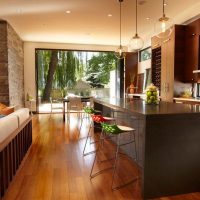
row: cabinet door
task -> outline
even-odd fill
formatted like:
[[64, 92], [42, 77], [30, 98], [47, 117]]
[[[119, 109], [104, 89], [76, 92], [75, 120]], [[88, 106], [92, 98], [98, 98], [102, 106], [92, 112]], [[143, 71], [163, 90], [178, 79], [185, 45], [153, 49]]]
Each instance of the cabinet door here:
[[174, 50], [175, 44], [174, 40], [175, 34], [174, 28], [173, 31], [171, 35], [166, 39], [162, 42], [161, 51], [161, 96], [161, 100], [164, 101], [171, 102], [173, 101], [174, 87]]
[[187, 82], [191, 82], [197, 78], [193, 72], [193, 70], [198, 70], [199, 68], [199, 30], [200, 20], [197, 20], [193, 22], [186, 27], [186, 39], [185, 52], [186, 57], [185, 66], [185, 81]]

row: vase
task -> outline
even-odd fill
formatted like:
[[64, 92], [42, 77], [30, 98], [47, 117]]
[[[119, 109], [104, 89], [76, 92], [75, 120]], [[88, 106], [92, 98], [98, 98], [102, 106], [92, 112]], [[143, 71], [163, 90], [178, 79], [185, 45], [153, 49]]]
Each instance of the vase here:
[[133, 83], [131, 83], [129, 88], [130, 90], [129, 89], [130, 94], [134, 94], [134, 87]]

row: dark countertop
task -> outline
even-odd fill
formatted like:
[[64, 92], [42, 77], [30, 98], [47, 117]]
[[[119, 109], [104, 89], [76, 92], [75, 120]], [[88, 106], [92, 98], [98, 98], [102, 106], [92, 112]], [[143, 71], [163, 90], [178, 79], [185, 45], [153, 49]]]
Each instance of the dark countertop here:
[[145, 101], [139, 99], [130, 101], [129, 99], [106, 98], [105, 98], [101, 98], [97, 99], [94, 99], [94, 101], [101, 104], [112, 108], [121, 110], [140, 114], [145, 115], [150, 115], [179, 114], [189, 114], [200, 113], [200, 108], [192, 105], [182, 104], [173, 103], [165, 102], [160, 101], [159, 105], [147, 105], [146, 106]]
[[196, 102], [200, 103], [200, 98], [198, 97], [199, 98], [188, 97], [190, 98], [177, 97], [172, 98], [176, 101], [183, 101]]

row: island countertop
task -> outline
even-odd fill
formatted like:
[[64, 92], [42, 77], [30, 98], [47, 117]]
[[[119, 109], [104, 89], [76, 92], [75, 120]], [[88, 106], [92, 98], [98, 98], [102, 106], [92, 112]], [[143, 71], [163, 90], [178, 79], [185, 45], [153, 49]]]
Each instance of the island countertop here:
[[122, 111], [131, 112], [140, 114], [145, 115], [150, 115], [179, 114], [191, 114], [200, 113], [200, 111], [199, 107], [194, 106], [185, 104], [179, 104], [167, 102], [164, 102], [160, 101], [158, 105], [147, 105], [144, 100], [138, 99], [131, 99], [109, 98], [101, 98], [97, 99], [94, 99], [95, 102], [100, 103], [103, 105], [108, 106], [114, 109], [118, 109]]

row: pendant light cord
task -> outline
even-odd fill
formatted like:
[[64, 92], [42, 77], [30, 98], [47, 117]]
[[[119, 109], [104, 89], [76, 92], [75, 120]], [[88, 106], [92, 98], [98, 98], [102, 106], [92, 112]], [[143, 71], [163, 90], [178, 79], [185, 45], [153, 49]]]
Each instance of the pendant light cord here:
[[137, 0], [136, 1], [136, 35], [138, 35], [137, 30]]
[[165, 5], [165, 0], [163, 0], [163, 17], [165, 17], [165, 7], [164, 9]]
[[123, 1], [120, 1], [120, 47], [121, 45], [121, 2]]

